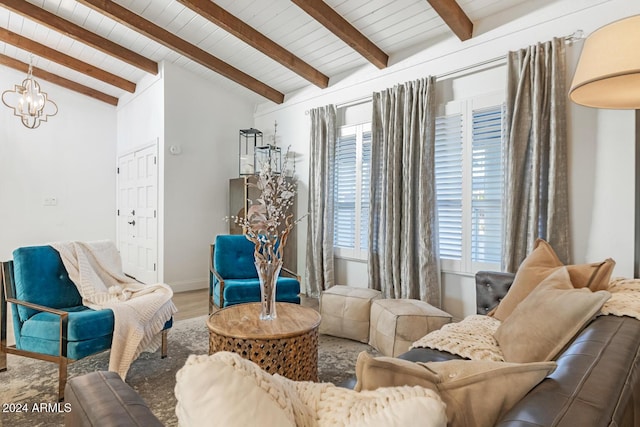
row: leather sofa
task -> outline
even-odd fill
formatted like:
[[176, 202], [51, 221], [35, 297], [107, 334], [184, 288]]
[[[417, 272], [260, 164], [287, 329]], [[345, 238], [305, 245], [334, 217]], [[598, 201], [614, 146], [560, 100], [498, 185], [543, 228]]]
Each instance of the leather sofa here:
[[[536, 427], [540, 426], [569, 427], [602, 427], [606, 426], [627, 427], [640, 426], [640, 321], [632, 317], [597, 316], [570, 342], [557, 358], [557, 369], [533, 389], [497, 422], [497, 427]], [[476, 276], [477, 314], [487, 314], [507, 292], [515, 275], [507, 273], [479, 272]], [[446, 352], [423, 348], [414, 348], [398, 357], [406, 360], [426, 362], [461, 358]]]
[[[605, 427], [631, 427], [640, 426], [640, 321], [629, 317], [599, 316], [589, 323], [563, 351], [556, 360], [558, 365], [553, 373], [534, 388], [496, 423], [498, 427]], [[136, 420], [141, 420], [138, 425], [153, 425], [153, 416], [139, 396], [115, 375], [111, 378], [104, 378], [99, 372], [71, 379], [67, 385], [69, 400], [73, 402], [74, 411], [67, 414], [67, 425], [80, 426], [93, 426], [109, 418], [132, 417], [125, 425], [135, 425]], [[477, 304], [477, 314], [487, 314], [507, 292], [515, 276], [507, 273], [479, 272], [476, 276]], [[413, 361], [440, 361], [461, 358], [450, 353], [424, 348], [415, 348], [398, 357]], [[100, 406], [103, 401], [109, 406], [106, 410]], [[355, 381], [341, 385], [354, 387]], [[132, 404], [137, 412], [129, 410]], [[126, 396], [119, 400], [118, 395]]]
[[66, 402], [70, 404], [72, 410], [65, 413], [65, 425], [74, 427], [130, 426], [161, 427], [163, 425], [155, 416], [144, 401], [135, 390], [125, 383], [117, 373], [98, 371], [72, 378], [66, 383], [65, 394]]

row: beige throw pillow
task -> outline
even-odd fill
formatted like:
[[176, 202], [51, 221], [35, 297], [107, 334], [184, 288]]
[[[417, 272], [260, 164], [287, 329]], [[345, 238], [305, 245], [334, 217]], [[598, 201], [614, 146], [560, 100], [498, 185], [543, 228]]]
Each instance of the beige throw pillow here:
[[445, 404], [449, 427], [492, 427], [506, 412], [556, 368], [556, 362], [550, 362], [519, 364], [489, 361], [454, 360], [443, 362], [416, 363], [396, 358], [382, 357], [374, 358], [365, 352], [361, 352], [358, 358], [356, 368], [357, 382], [355, 390], [370, 390], [382, 387], [391, 387], [404, 385], [425, 387], [438, 391]]
[[593, 292], [587, 288], [577, 289], [573, 288], [567, 266], [554, 272], [541, 283], [525, 298], [499, 327], [494, 335], [502, 351], [505, 361], [510, 362], [536, 362], [553, 360], [562, 349], [597, 313], [611, 295], [608, 291]]
[[[525, 259], [518, 268], [514, 281], [508, 292], [491, 315], [501, 321], [506, 320], [520, 302], [526, 298], [545, 278], [564, 266], [550, 245], [542, 239], [538, 239], [535, 244], [535, 248]], [[566, 265], [574, 288], [586, 287], [594, 291], [607, 289], [612, 272], [616, 262], [609, 258], [603, 262], [597, 263], [574, 265]]]

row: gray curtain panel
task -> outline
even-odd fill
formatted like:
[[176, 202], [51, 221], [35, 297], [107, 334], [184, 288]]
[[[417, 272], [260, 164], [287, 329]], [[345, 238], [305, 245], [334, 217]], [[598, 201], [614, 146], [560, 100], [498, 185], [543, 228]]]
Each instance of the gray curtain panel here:
[[386, 298], [411, 298], [423, 300], [436, 307], [440, 307], [440, 274], [438, 260], [437, 218], [434, 163], [435, 139], [435, 78], [423, 79], [410, 82], [373, 94], [371, 190], [369, 236], [369, 287], [382, 291]]
[[307, 295], [318, 296], [321, 291], [329, 288], [334, 285], [334, 253], [333, 249], [334, 239], [334, 177], [333, 171], [337, 131], [335, 106], [330, 105], [323, 107], [310, 110], [311, 123], [309, 180], [308, 219], [306, 261], [306, 283]]
[[570, 263], [567, 162], [565, 56], [565, 39], [556, 38], [551, 41], [509, 53], [508, 60], [506, 107], [506, 177], [504, 212], [504, 239], [502, 265], [504, 271], [515, 272], [521, 262], [532, 249], [536, 238], [540, 237], [548, 241], [563, 262]]

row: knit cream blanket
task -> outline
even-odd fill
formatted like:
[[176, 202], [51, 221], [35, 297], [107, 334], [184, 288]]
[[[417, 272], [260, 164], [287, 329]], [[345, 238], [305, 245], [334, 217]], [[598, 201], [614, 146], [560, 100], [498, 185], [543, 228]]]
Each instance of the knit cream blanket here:
[[431, 348], [444, 351], [474, 360], [505, 361], [494, 335], [500, 325], [500, 321], [492, 317], [481, 315], [471, 315], [466, 317], [462, 321], [444, 325], [441, 329], [431, 332], [412, 344], [411, 348]]
[[137, 358], [142, 351], [155, 351], [161, 344], [161, 332], [165, 324], [177, 310], [171, 299], [174, 293], [168, 285], [159, 283], [151, 285], [142, 284], [128, 277], [123, 273], [120, 255], [114, 243], [110, 241], [97, 241], [95, 242], [57, 242], [49, 244], [60, 253], [61, 258], [70, 278], [76, 286], [83, 299], [83, 305], [96, 310], [111, 309], [114, 314], [114, 329], [110, 355], [109, 370], [117, 372], [124, 380], [132, 362]]
[[600, 314], [605, 315], [626, 316], [633, 317], [640, 320], [640, 279], [636, 279], [616, 278], [610, 282], [608, 290], [612, 296], [606, 301], [601, 310]]

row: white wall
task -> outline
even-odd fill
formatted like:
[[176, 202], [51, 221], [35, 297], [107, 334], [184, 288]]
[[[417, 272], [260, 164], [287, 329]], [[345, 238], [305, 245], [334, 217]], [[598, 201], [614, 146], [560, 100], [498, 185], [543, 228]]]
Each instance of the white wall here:
[[[149, 76], [140, 83], [135, 94], [127, 96], [118, 110], [118, 152], [122, 153], [158, 140], [159, 189], [158, 280], [171, 285], [176, 292], [208, 287], [208, 266], [209, 246], [217, 234], [226, 233], [229, 227], [224, 218], [227, 214], [228, 198], [228, 179], [238, 176], [238, 130], [253, 125], [253, 104], [217, 87], [203, 78], [170, 63], [162, 63], [158, 76]], [[180, 154], [172, 154], [169, 149], [173, 146], [179, 149]]]
[[[164, 256], [165, 280], [177, 291], [207, 287], [209, 247], [217, 234], [228, 233], [228, 223], [223, 219], [228, 213], [228, 179], [238, 176], [238, 131], [253, 125], [253, 104], [228, 92], [193, 74], [171, 64], [164, 64], [164, 92], [165, 138], [163, 151], [164, 159]], [[173, 155], [168, 152], [171, 145], [180, 146], [181, 154]]]
[[[585, 185], [580, 188], [593, 202], [589, 227], [584, 234], [587, 238], [585, 260], [601, 260], [611, 256], [616, 262], [615, 276], [633, 277], [634, 245], [634, 223], [635, 197], [634, 193], [635, 167], [635, 153], [633, 141], [635, 140], [635, 111], [621, 111], [603, 110], [598, 112], [595, 122], [595, 137], [598, 142], [593, 153], [595, 158], [592, 173], [594, 177], [592, 189]], [[581, 150], [576, 141], [574, 150]], [[575, 215], [580, 216], [579, 210]]]
[[120, 98], [117, 114], [117, 141], [118, 153], [128, 152], [154, 141], [160, 139], [161, 144], [164, 137], [164, 125], [165, 121], [164, 110], [164, 101], [165, 97], [164, 86], [164, 68], [161, 63], [158, 75], [147, 75], [137, 85], [135, 93], [126, 95]]
[[[137, 84], [135, 93], [123, 96], [118, 104], [117, 135], [117, 152], [118, 157], [151, 144], [157, 144], [158, 150], [158, 213], [164, 212], [164, 154], [162, 150], [164, 143], [164, 67], [160, 65], [157, 76], [148, 75]], [[164, 259], [164, 232], [164, 215], [158, 214], [158, 260]], [[164, 263], [158, 261], [158, 281], [164, 283]], [[117, 182], [113, 181], [114, 193], [116, 190]], [[116, 222], [115, 215], [112, 220]]]
[[[504, 55], [510, 50], [515, 50], [554, 37], [567, 36], [579, 28], [588, 34], [600, 26], [625, 16], [640, 13], [640, 3], [626, 0], [563, 0], [559, 1], [526, 2], [520, 6], [476, 23], [473, 40], [461, 42], [453, 37], [443, 39], [415, 53], [407, 53], [390, 57], [390, 67], [381, 71], [370, 65], [347, 75], [332, 78], [328, 89], [308, 88], [288, 97], [284, 104], [276, 106], [271, 103], [260, 104], [255, 115], [255, 127], [262, 130], [270, 128], [276, 119], [284, 147], [290, 143], [298, 155], [297, 171], [299, 186], [298, 210], [303, 213], [307, 208], [309, 118], [305, 111], [331, 103], [338, 104], [369, 96], [373, 92], [413, 79], [446, 73]], [[595, 111], [571, 105], [570, 152], [570, 201], [572, 208], [573, 261], [578, 262], [596, 261], [609, 256], [619, 261], [614, 275], [631, 275], [629, 260], [633, 250], [633, 179], [621, 170], [633, 171], [633, 156], [629, 154], [633, 144], [633, 120], [627, 112]], [[469, 276], [443, 275], [443, 308], [459, 318], [475, 312], [475, 289], [473, 278]], [[305, 272], [306, 222], [298, 233], [298, 271]], [[356, 274], [351, 274], [349, 265], [341, 262], [336, 268], [349, 285], [359, 286], [363, 284]], [[567, 49], [574, 62], [581, 42]], [[604, 206], [615, 201], [618, 207]], [[361, 271], [361, 265], [354, 265], [355, 271]]]
[[[115, 107], [60, 87], [46, 81], [37, 79], [43, 89], [58, 106], [59, 113], [33, 130], [23, 126], [7, 107], [0, 105], [0, 220], [2, 227], [0, 242], [0, 260], [10, 259], [15, 248], [27, 245], [37, 245], [60, 240], [82, 240], [115, 239], [115, 197], [116, 111]], [[0, 65], [0, 91], [10, 89], [25, 78], [25, 74]], [[44, 198], [56, 198], [56, 206], [44, 206]]]

